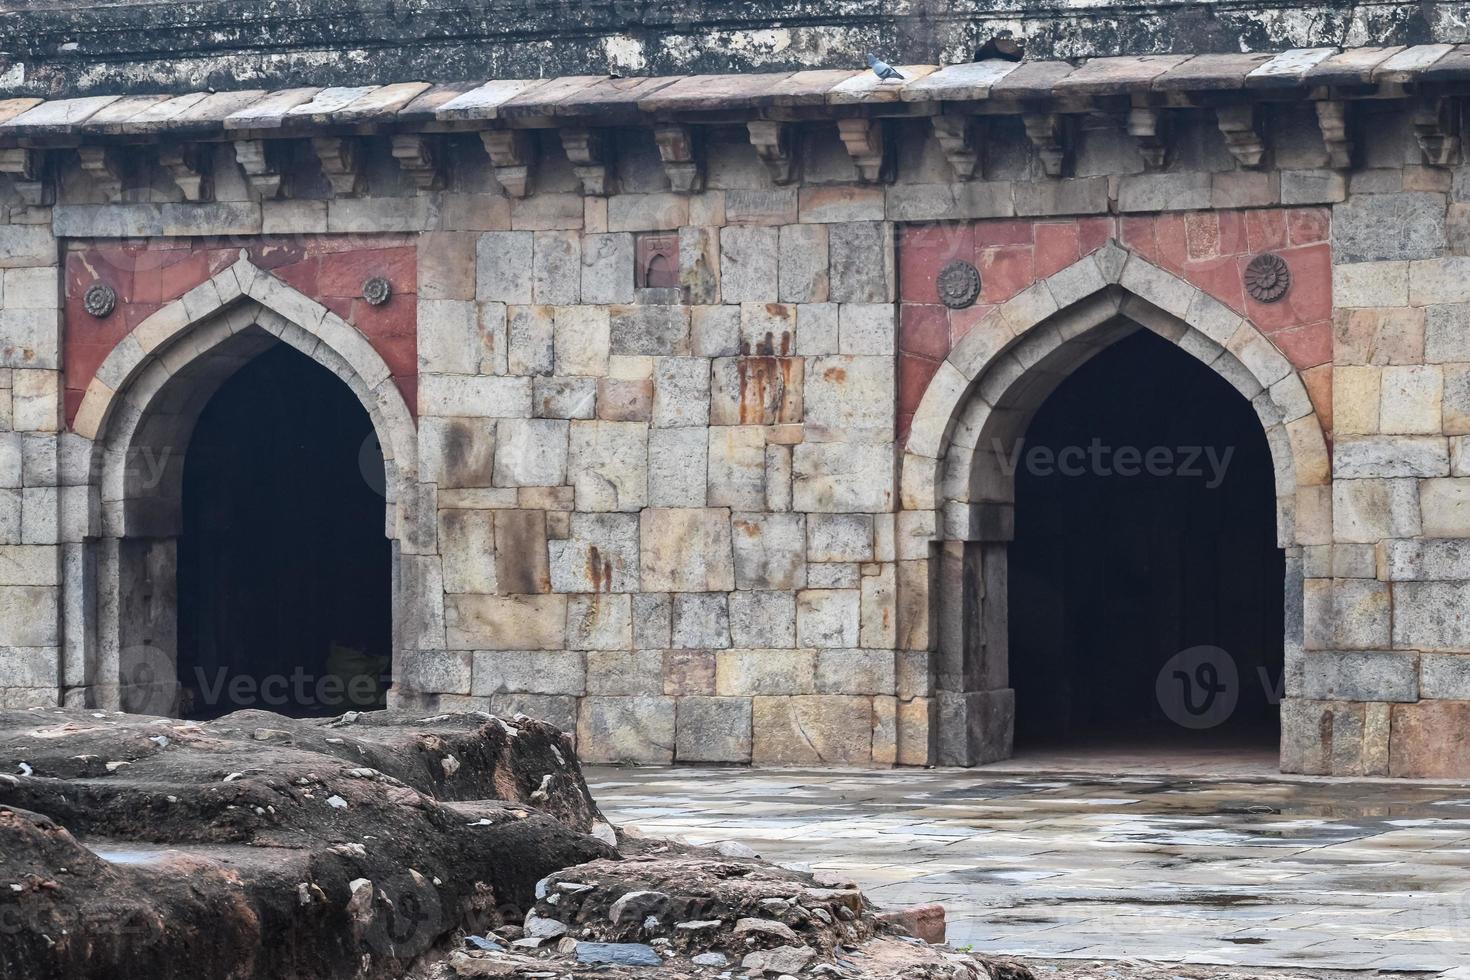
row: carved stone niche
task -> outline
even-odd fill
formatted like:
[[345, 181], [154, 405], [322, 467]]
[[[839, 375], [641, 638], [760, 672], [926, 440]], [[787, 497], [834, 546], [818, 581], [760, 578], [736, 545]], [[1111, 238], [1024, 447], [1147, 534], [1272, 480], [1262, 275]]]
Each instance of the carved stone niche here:
[[639, 234], [635, 240], [635, 289], [667, 289], [676, 288], [680, 285], [679, 242], [677, 232], [652, 232]]

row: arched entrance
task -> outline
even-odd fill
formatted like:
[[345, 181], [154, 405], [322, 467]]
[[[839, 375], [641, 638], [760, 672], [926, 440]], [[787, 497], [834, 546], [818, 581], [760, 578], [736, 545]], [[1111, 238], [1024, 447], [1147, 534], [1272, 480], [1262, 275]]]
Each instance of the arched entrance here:
[[[305, 705], [292, 686], [292, 672], [363, 676], [386, 656], [397, 666], [404, 653], [437, 643], [424, 632], [442, 621], [442, 597], [418, 584], [424, 573], [408, 557], [434, 548], [415, 531], [419, 504], [414, 419], [383, 359], [354, 327], [250, 263], [243, 253], [239, 261], [140, 323], [111, 352], [88, 387], [71, 429], [90, 447], [89, 526], [81, 561], [67, 568], [69, 594], [80, 596], [78, 649], [68, 655], [67, 670], [85, 681], [99, 706], [152, 714], [215, 714], [248, 704], [318, 714], [353, 706]], [[224, 659], [248, 671], [232, 693], [227, 685], [206, 705], [182, 689], [194, 666], [218, 667]], [[287, 511], [304, 503], [287, 470], [319, 467], [297, 484], [330, 478], [337, 500], [313, 499], [307, 510], [341, 524], [335, 531]], [[289, 583], [313, 575], [333, 579], [330, 594], [289, 595]], [[288, 659], [292, 670], [265, 705], [261, 674], [277, 677]], [[263, 540], [242, 544], [229, 525], [252, 523]], [[336, 549], [367, 564], [343, 576]], [[278, 639], [310, 618], [312, 626], [282, 650]], [[273, 627], [254, 621], [275, 612]], [[242, 574], [254, 582], [238, 596]], [[378, 704], [381, 689], [361, 694]], [[280, 551], [266, 568], [269, 549]]]
[[383, 706], [391, 659], [391, 549], [382, 527], [384, 476], [382, 456], [368, 415], [339, 378], [288, 345], [278, 344], [253, 358], [224, 382], [202, 410], [188, 445], [183, 477], [178, 576], [180, 713], [187, 717], [211, 717], [244, 707], [259, 707], [291, 714], [318, 715]]
[[1075, 369], [1039, 407], [1017, 446], [1015, 533], [1009, 547], [1009, 678], [1015, 694], [1016, 753], [1063, 750], [1070, 754], [1123, 756], [1156, 751], [1248, 753], [1277, 743], [1279, 686], [1282, 679], [1284, 556], [1276, 541], [1273, 475], [1269, 446], [1251, 405], [1224, 378], [1150, 331], [1139, 328]]
[[[1280, 560], [1264, 570], [1282, 569], [1255, 601], [1280, 603], [1280, 620], [1262, 613], [1263, 628], [1279, 620], [1282, 671], [1274, 687], [1290, 699], [1299, 689], [1305, 606], [1303, 548], [1331, 542], [1329, 455], [1311, 399], [1291, 363], [1248, 320], [1197, 288], [1111, 242], [1073, 265], [1027, 288], [980, 320], [941, 363], [917, 409], [904, 454], [901, 489], [907, 534], [930, 528], [928, 599], [899, 596], [903, 605], [927, 604], [935, 683], [934, 744], [942, 764], [975, 765], [1012, 755], [1017, 720], [1016, 653], [1043, 641], [1028, 637], [1018, 648], [1010, 594], [1017, 575], [1059, 565], [1041, 550], [1032, 566], [1013, 567], [1012, 548], [1026, 530], [1017, 451], [1039, 414], [1045, 432], [1047, 400], [1094, 360], [1143, 329], [1173, 355], [1190, 357], [1235, 392], [1233, 406], [1249, 405], [1256, 448], [1265, 440], [1271, 483], [1258, 475], [1253, 498], [1271, 497], [1275, 514], [1251, 519], [1261, 535], [1269, 525]], [[1184, 646], [1185, 659], [1151, 668], [1168, 680], [1178, 673], [1213, 686], [1215, 664], [1201, 662], [1201, 652]], [[1181, 361], [1163, 365], [1132, 364], [1121, 370], [1134, 385], [1160, 386]], [[1244, 667], [1249, 675], [1256, 659], [1274, 665], [1274, 643], [1251, 652]], [[1053, 599], [1037, 598], [1023, 586], [1020, 601], [1026, 616]], [[1091, 684], [1085, 696], [1102, 702], [1108, 695]], [[1164, 714], [1157, 690], [1149, 714]], [[1108, 716], [1089, 707], [1082, 720]], [[1127, 345], [1112, 356], [1128, 358]]]

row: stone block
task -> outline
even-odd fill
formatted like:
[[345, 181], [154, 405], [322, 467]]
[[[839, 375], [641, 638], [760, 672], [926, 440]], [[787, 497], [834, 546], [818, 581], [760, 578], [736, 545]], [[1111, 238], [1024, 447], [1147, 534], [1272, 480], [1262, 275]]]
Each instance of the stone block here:
[[647, 505], [648, 460], [647, 456], [648, 426], [639, 422], [585, 421], [571, 421], [568, 460], [568, 480], [576, 489], [576, 506], [580, 511], [636, 511]]
[[421, 375], [419, 381], [419, 410], [422, 415], [452, 416], [475, 418], [531, 418], [531, 380], [527, 378], [496, 377], [492, 376], [477, 377], [450, 375]]
[[884, 189], [876, 186], [832, 185], [802, 185], [799, 189], [799, 220], [803, 223], [861, 222], [880, 221], [884, 218], [886, 207]]
[[571, 514], [568, 537], [549, 542], [551, 589], [556, 592], [599, 593], [635, 591], [638, 587], [639, 548], [637, 515], [620, 513], [579, 513]]
[[[569, 596], [567, 608], [567, 647], [576, 650], [628, 650], [632, 648], [631, 598], [627, 593], [609, 594], [593, 593]], [[640, 693], [644, 692], [614, 691], [594, 688], [592, 693]], [[660, 676], [657, 668], [651, 675], [656, 679]], [[660, 693], [651, 688], [651, 693]]]
[[1420, 534], [1419, 482], [1411, 479], [1336, 480], [1333, 485], [1333, 538], [1341, 542], [1374, 543], [1385, 538], [1411, 537]]
[[533, 235], [528, 232], [491, 231], [481, 235], [476, 246], [476, 299], [491, 300], [509, 304], [528, 304], [532, 302], [532, 275]]
[[789, 513], [740, 513], [732, 520], [735, 585], [741, 590], [791, 590], [803, 588], [807, 583], [805, 515]]
[[648, 503], [655, 507], [702, 507], [706, 504], [708, 437], [705, 428], [656, 428], [649, 431]]
[[825, 303], [828, 298], [828, 237], [827, 226], [820, 224], [788, 224], [779, 230], [778, 297], [782, 303]]
[[719, 263], [719, 230], [712, 227], [684, 227], [679, 230], [679, 282], [683, 292], [683, 301], [688, 304], [703, 305], [718, 303], [721, 297]]
[[504, 419], [497, 423], [495, 458], [495, 482], [497, 486], [517, 487], [526, 486], [556, 486], [567, 482], [569, 422], [559, 420], [534, 418], [530, 419]]
[[1398, 778], [1470, 778], [1470, 700], [1426, 700], [1413, 704], [1396, 704], [1392, 706], [1392, 741], [1389, 775]]
[[1360, 703], [1313, 700], [1293, 696], [1282, 703], [1282, 768], [1284, 772], [1311, 774], [1363, 775], [1365, 760], [1365, 716], [1367, 705]]
[[528, 594], [549, 592], [551, 588], [545, 511], [538, 510], [498, 510], [494, 512], [496, 549], [496, 582], [500, 591], [507, 594]]
[[401, 652], [395, 660], [395, 683], [411, 691], [444, 694], [469, 694], [471, 689], [472, 654], [466, 651], [423, 650], [407, 650]]
[[445, 591], [451, 593], [493, 593], [497, 591], [495, 559], [495, 512], [484, 510], [441, 510], [439, 514], [438, 541], [443, 564], [443, 580]]
[[1452, 654], [1424, 654], [1420, 658], [1419, 694], [1420, 698], [1470, 701], [1470, 655]]
[[598, 380], [597, 417], [606, 421], [647, 423], [651, 419], [653, 402], [653, 383], [651, 378], [626, 379], [609, 377]]
[[775, 227], [752, 226], [726, 226], [720, 230], [720, 258], [721, 296], [725, 303], [759, 302], [774, 302], [779, 300], [778, 281], [778, 231]]
[[1340, 365], [1332, 369], [1333, 427], [1335, 433], [1352, 434], [1372, 434], [1379, 432], [1379, 410], [1381, 399], [1380, 369], [1375, 367]]
[[54, 647], [9, 647], [0, 649], [0, 688], [41, 689], [55, 689], [61, 680], [59, 649]]
[[1414, 306], [1428, 306], [1438, 304], [1459, 304], [1470, 303], [1470, 256], [1448, 256], [1412, 262], [1409, 269], [1409, 303]]
[[750, 761], [752, 748], [752, 711], [750, 699], [741, 697], [733, 698], [691, 696], [679, 698], [677, 704], [675, 762], [701, 762], [744, 763]]
[[521, 714], [552, 724], [570, 737], [575, 738], [578, 698], [573, 696], [559, 696], [513, 693], [489, 695], [485, 710], [491, 713], [509, 717]]
[[1470, 478], [1423, 479], [1419, 485], [1419, 492], [1422, 532], [1426, 537], [1437, 538], [1470, 537]]
[[816, 653], [816, 691], [823, 694], [893, 695], [896, 689], [895, 656], [893, 650], [839, 649], [818, 649]]
[[473, 683], [471, 693], [477, 696], [490, 696], [502, 694], [582, 695], [586, 689], [586, 670], [584, 653], [564, 650], [496, 650], [475, 652], [473, 656]]
[[802, 649], [736, 649], [718, 651], [715, 655], [715, 692], [721, 696], [777, 695], [808, 694], [815, 691], [815, 674], [816, 656], [814, 651]]
[[807, 559], [814, 562], [864, 562], [873, 560], [873, 516], [865, 514], [812, 514], [807, 520]]
[[585, 211], [582, 194], [541, 192], [522, 198], [510, 198], [510, 221], [513, 228], [524, 231], [534, 231], [564, 229], [578, 229], [582, 227]]
[[716, 691], [716, 655], [713, 651], [699, 650], [665, 650], [663, 654], [663, 692], [668, 695], [685, 696], [713, 696]]
[[532, 298], [534, 303], [546, 305], [574, 305], [581, 301], [581, 276], [582, 262], [580, 233], [574, 231], [551, 230], [533, 232]]
[[890, 226], [879, 222], [855, 222], [829, 225], [829, 296], [833, 301], [859, 303], [892, 303], [895, 297], [895, 280], [892, 236]]
[[860, 619], [860, 592], [854, 589], [807, 589], [799, 592], [797, 598], [797, 641], [803, 647], [826, 648], [850, 648], [858, 646]]
[[663, 655], [656, 649], [642, 649], [636, 652], [625, 649], [595, 649], [587, 654], [587, 692], [593, 695], [661, 695], [663, 691]]
[[[1329, 579], [1332, 596], [1332, 646], [1348, 650], [1382, 650], [1391, 646], [1392, 598], [1388, 584], [1371, 579]], [[1308, 696], [1327, 698], [1349, 698], [1347, 694], [1309, 693]], [[1373, 697], [1365, 700], [1393, 700], [1385, 697]], [[1306, 584], [1310, 589], [1318, 580], [1311, 580]]]
[[821, 426], [843, 431], [854, 430], [890, 430], [895, 423], [895, 360], [888, 356], [859, 356], [837, 355], [813, 358], [804, 388], [804, 418], [809, 426]]
[[683, 592], [672, 596], [672, 616], [671, 647], [678, 649], [725, 649], [731, 645], [730, 624], [726, 595], [722, 592]]
[[700, 357], [733, 357], [739, 353], [740, 335], [740, 306], [693, 306], [691, 313], [691, 346], [693, 354]]
[[671, 631], [672, 598], [669, 594], [643, 592], [635, 594], [632, 601], [633, 621], [633, 646], [638, 649], [664, 649], [670, 645]]
[[664, 357], [656, 360], [654, 368], [654, 397], [652, 409], [652, 424], [658, 427], [706, 426], [709, 421], [710, 391], [710, 368], [708, 359], [700, 357]]
[[896, 336], [894, 318], [894, 308], [892, 304], [866, 304], [848, 303], [839, 305], [839, 351], [845, 355], [880, 355], [890, 357], [896, 352]]
[[419, 422], [420, 471], [424, 479], [434, 483], [442, 489], [488, 487], [493, 486], [494, 440], [495, 422], [476, 419], [425, 417]]
[[555, 374], [563, 377], [573, 375], [604, 376], [608, 371], [611, 337], [610, 315], [607, 308], [590, 306], [566, 306], [553, 309], [554, 361]]
[[861, 581], [860, 645], [865, 648], [876, 648], [893, 649], [898, 642], [896, 568], [892, 563], [882, 565], [876, 574], [864, 574]]
[[552, 374], [554, 367], [554, 311], [550, 306], [514, 306], [507, 309], [507, 372], [513, 375], [543, 376]]
[[1339, 479], [1355, 479], [1377, 477], [1432, 477], [1449, 475], [1448, 444], [1444, 438], [1433, 436], [1354, 436], [1344, 435], [1333, 441], [1333, 475]]
[[599, 379], [591, 377], [535, 377], [533, 381], [533, 413], [536, 418], [559, 419], [590, 419], [596, 416]]
[[712, 506], [728, 507], [740, 511], [758, 511], [764, 508], [766, 500], [765, 473], [765, 432], [759, 426], [711, 426], [708, 430], [708, 472], [707, 503]]
[[592, 305], [632, 303], [634, 299], [634, 273], [635, 255], [633, 235], [625, 233], [587, 234], [582, 239], [581, 301]]
[[747, 355], [767, 356], [776, 355], [784, 356], [790, 354], [794, 347], [796, 307], [782, 303], [741, 303], [741, 328], [740, 353]]
[[1308, 654], [1304, 662], [1303, 679], [1303, 695], [1308, 699], [1324, 700], [1393, 702], [1418, 700], [1418, 659], [1415, 654], [1406, 652], [1345, 652], [1323, 651]]
[[566, 613], [566, 595], [450, 595], [445, 598], [446, 642], [450, 649], [493, 650], [559, 650], [564, 644]]
[[1333, 267], [1333, 301], [1338, 308], [1387, 308], [1408, 306], [1408, 263], [1404, 261], [1386, 261], [1338, 264]]
[[59, 336], [59, 312], [54, 309], [20, 309], [0, 308], [0, 368], [56, 370], [60, 365]]
[[1451, 304], [1430, 306], [1424, 309], [1424, 360], [1431, 364], [1450, 362], [1470, 362], [1470, 306]]
[[600, 696], [583, 698], [579, 706], [577, 734], [579, 755], [585, 762], [666, 764], [673, 761], [675, 738], [675, 699], [657, 694], [630, 697]]
[[56, 240], [51, 229], [42, 225], [0, 224], [0, 268], [7, 269], [53, 265], [56, 260]]
[[1394, 586], [1394, 610], [1392, 631], [1393, 645], [1397, 648], [1442, 651], [1470, 651], [1470, 620], [1462, 612], [1470, 601], [1470, 582], [1461, 581], [1435, 582], [1404, 581]]
[[939, 764], [972, 766], [1011, 757], [1012, 753], [1015, 710], [1014, 691], [1007, 689], [959, 693], [939, 692], [937, 700], [937, 739]]
[[1381, 394], [1378, 431], [1388, 434], [1432, 434], [1440, 431], [1443, 384], [1441, 369], [1435, 365], [1418, 366], [1391, 366], [1382, 369], [1380, 386]]
[[1444, 388], [1442, 406], [1442, 429], [1446, 434], [1459, 435], [1470, 433], [1470, 364], [1447, 364], [1443, 366]]
[[882, 513], [891, 510], [895, 496], [895, 462], [891, 443], [818, 443], [806, 442], [793, 447], [793, 508], [798, 511], [831, 513], [836, 512]]
[[690, 354], [690, 309], [685, 306], [660, 305], [611, 306], [611, 353], [615, 355], [658, 356], [681, 356]]
[[730, 593], [728, 603], [731, 644], [738, 648], [766, 648], [770, 649], [794, 647], [796, 640], [796, 611], [794, 594], [789, 591], [739, 591]]
[[730, 224], [790, 225], [797, 221], [798, 188], [793, 186], [755, 189], [731, 188], [725, 192], [726, 221]]
[[1401, 364], [1420, 364], [1424, 359], [1425, 315], [1423, 309], [1403, 308], [1399, 309], [1372, 309], [1338, 310], [1334, 315], [1333, 328], [1334, 332], [1333, 351], [1335, 364], [1367, 364], [1378, 365]]
[[734, 563], [732, 553], [730, 511], [722, 508], [646, 508], [640, 517], [641, 588], [646, 592], [691, 592], [728, 591], [734, 589]]
[[1415, 193], [1356, 195], [1333, 209], [1332, 240], [1334, 259], [1338, 264], [1428, 258], [1441, 254], [1446, 246], [1446, 208], [1443, 194]]
[[805, 363], [801, 357], [742, 356], [713, 359], [709, 421], [713, 425], [775, 425], [801, 422], [803, 418]]
[[689, 204], [687, 195], [672, 193], [656, 193], [652, 194], [619, 194], [608, 198], [608, 228], [610, 232], [676, 229], [689, 223]]
[[758, 765], [862, 765], [872, 763], [872, 705], [871, 698], [833, 695], [812, 695], [792, 697], [757, 697], [753, 699], [752, 720], [753, 734], [752, 761]]
[[1125, 212], [1150, 212], [1184, 210], [1208, 210], [1211, 206], [1212, 175], [1206, 172], [1181, 171], [1179, 172], [1124, 175], [1118, 178], [1118, 210]]
[[1470, 539], [1417, 540], [1390, 540], [1382, 543], [1378, 566], [1378, 577], [1388, 581], [1419, 580], [1470, 580]]

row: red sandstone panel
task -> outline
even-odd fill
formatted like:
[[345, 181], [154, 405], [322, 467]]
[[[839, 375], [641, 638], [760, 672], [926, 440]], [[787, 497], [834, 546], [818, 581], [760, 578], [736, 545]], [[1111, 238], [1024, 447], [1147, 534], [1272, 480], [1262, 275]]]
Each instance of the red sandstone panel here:
[[[1038, 280], [1054, 274], [1114, 237], [1144, 258], [1190, 282], [1249, 318], [1301, 372], [1324, 426], [1331, 418], [1332, 281], [1329, 209], [1307, 208], [1185, 212], [1158, 215], [1069, 219], [1008, 219], [906, 226], [900, 229], [898, 243], [900, 300], [899, 335], [899, 428], [901, 440], [934, 372], [956, 342], [996, 306]], [[934, 282], [943, 265], [956, 260], [972, 262], [981, 273], [982, 291], [975, 306], [952, 311], [940, 305]], [[1269, 250], [1287, 262], [1292, 286], [1280, 301], [1265, 304], [1250, 297], [1244, 287], [1245, 268], [1254, 257]]]
[[[73, 419], [89, 383], [113, 347], [143, 319], [239, 259], [240, 245], [212, 239], [162, 239], [136, 243], [96, 245], [76, 249], [67, 254], [63, 362], [67, 422]], [[406, 236], [318, 236], [306, 238], [253, 239], [245, 249], [251, 261], [328, 308], [361, 331], [386, 362], [411, 411], [415, 411], [417, 382], [416, 326], [417, 294], [416, 249]], [[90, 284], [101, 281], [117, 291], [117, 306], [106, 318], [95, 319], [83, 308], [83, 295]], [[362, 283], [375, 276], [385, 276], [393, 287], [389, 300], [374, 307], [362, 298]]]

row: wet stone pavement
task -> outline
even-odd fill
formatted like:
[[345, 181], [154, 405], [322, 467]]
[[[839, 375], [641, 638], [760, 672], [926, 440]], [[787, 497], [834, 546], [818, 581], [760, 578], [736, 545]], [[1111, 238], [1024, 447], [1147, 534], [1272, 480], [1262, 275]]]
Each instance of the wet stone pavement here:
[[1470, 785], [1231, 776], [1120, 776], [974, 770], [832, 771], [589, 767], [588, 780], [608, 818], [656, 835], [679, 835], [695, 844], [738, 839], [772, 860], [797, 863], [851, 877], [882, 905], [941, 901], [948, 908], [949, 940], [987, 953], [1046, 959], [1132, 959], [1251, 968], [1400, 971], [1470, 980]]

